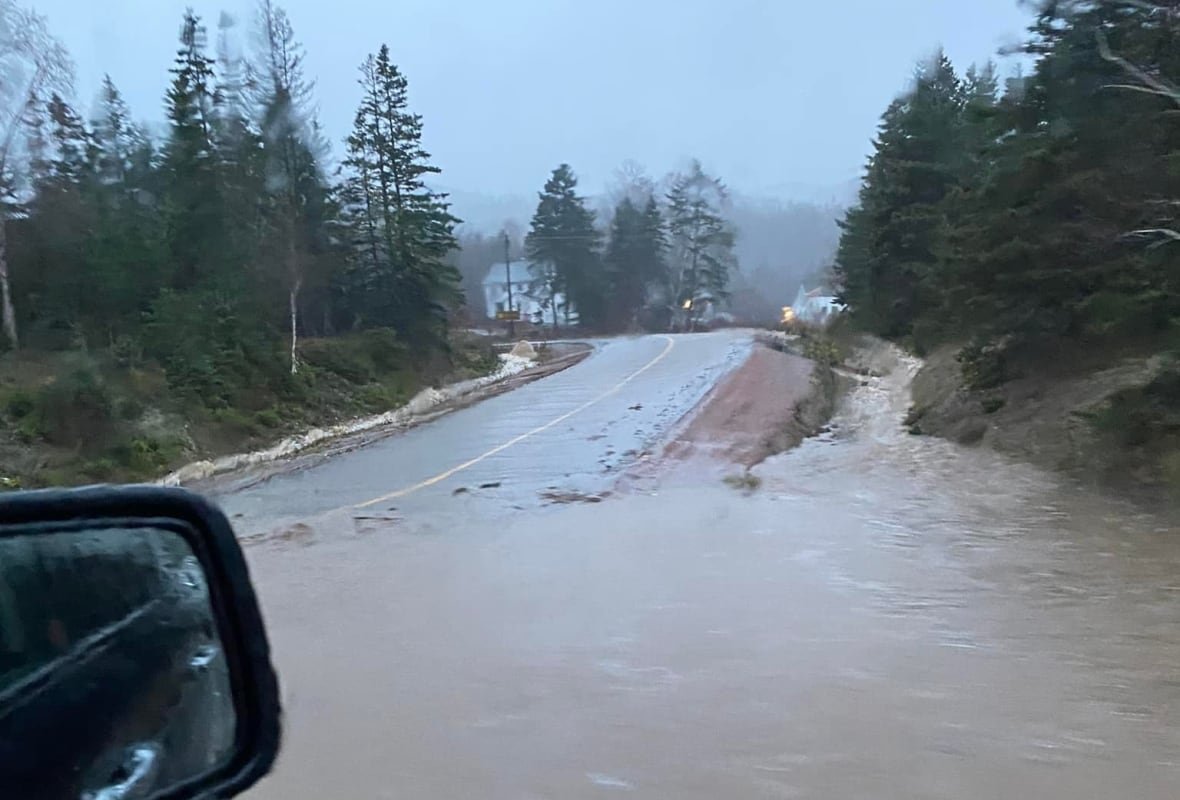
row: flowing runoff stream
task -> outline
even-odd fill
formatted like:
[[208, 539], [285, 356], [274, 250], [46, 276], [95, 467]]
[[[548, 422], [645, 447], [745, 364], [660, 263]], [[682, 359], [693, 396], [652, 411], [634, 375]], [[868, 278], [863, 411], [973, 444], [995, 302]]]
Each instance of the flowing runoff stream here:
[[831, 431], [757, 467], [763, 487], [747, 496], [720, 484], [679, 475], [649, 492], [618, 496], [597, 505], [550, 507], [527, 514], [472, 514], [473, 505], [404, 523], [395, 531], [359, 533], [309, 546], [279, 542], [250, 550], [283, 676], [288, 735], [277, 771], [251, 797], [546, 798], [815, 798], [920, 800], [1175, 798], [1180, 796], [1180, 545], [1175, 524], [990, 451], [907, 434], [901, 424], [917, 362], [893, 353], [891, 372], [852, 390]]

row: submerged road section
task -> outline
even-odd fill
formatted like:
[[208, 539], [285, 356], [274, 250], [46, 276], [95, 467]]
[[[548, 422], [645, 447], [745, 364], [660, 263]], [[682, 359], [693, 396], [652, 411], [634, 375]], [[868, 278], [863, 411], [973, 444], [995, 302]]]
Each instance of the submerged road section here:
[[[1180, 795], [1180, 541], [1175, 524], [994, 453], [909, 434], [902, 425], [916, 362], [887, 349], [846, 398], [828, 430], [754, 468], [751, 479], [733, 488], [696, 461], [646, 473], [641, 487], [592, 504], [547, 502], [548, 491], [606, 492], [621, 470], [664, 445], [678, 418], [725, 375], [724, 389], [708, 397], [706, 430], [729, 431], [748, 418], [742, 375], [727, 372], [751, 350], [747, 335], [722, 333], [681, 338], [649, 337], [610, 342], [578, 367], [351, 454], [221, 499], [244, 522], [279, 533], [248, 540], [246, 548], [275, 650], [284, 699], [285, 739], [276, 770], [248, 794], [251, 800], [358, 798], [522, 800], [633, 797], [685, 800], [813, 798], [817, 800], [1173, 799]], [[693, 437], [696, 454], [716, 453]]]

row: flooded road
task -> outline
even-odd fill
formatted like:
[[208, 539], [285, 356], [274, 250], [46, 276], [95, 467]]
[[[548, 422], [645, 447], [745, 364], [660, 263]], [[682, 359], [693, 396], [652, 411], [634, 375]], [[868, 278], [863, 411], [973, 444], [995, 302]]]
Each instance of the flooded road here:
[[[455, 493], [451, 483], [400, 508], [396, 522], [358, 521], [341, 512], [319, 514], [298, 536], [265, 538], [248, 548], [284, 687], [288, 731], [278, 766], [250, 798], [596, 798], [620, 796], [667, 798], [1175, 798], [1180, 793], [1180, 547], [1168, 523], [989, 452], [904, 434], [900, 425], [914, 364], [901, 360], [889, 374], [853, 391], [832, 431], [756, 468], [763, 486], [749, 497], [725, 487], [709, 471], [675, 470], [645, 490], [592, 505], [559, 506], [504, 500], [492, 492]], [[638, 377], [609, 398], [617, 412], [704, 390], [743, 350], [732, 333], [683, 347], [686, 362], [716, 352], [703, 384], [674, 373], [643, 384]], [[598, 435], [611, 419], [587, 409], [560, 436], [499, 452], [496, 474], [509, 478], [557, 462], [582, 464], [575, 441]], [[613, 363], [595, 356], [563, 375], [606, 369]], [[589, 486], [607, 478], [574, 468], [568, 474]]]

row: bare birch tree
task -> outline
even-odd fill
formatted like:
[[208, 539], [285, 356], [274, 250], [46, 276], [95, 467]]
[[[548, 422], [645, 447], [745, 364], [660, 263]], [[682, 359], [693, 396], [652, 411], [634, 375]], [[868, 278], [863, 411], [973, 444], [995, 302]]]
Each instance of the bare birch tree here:
[[316, 126], [311, 103], [313, 84], [303, 76], [303, 48], [295, 39], [293, 29], [285, 12], [270, 0], [259, 0], [257, 34], [260, 47], [259, 82], [260, 127], [266, 156], [266, 181], [268, 193], [274, 198], [274, 222], [279, 239], [287, 291], [290, 334], [290, 373], [298, 372], [299, 294], [304, 285], [310, 246], [309, 216], [315, 216], [311, 205], [320, 194], [320, 167], [315, 138]]

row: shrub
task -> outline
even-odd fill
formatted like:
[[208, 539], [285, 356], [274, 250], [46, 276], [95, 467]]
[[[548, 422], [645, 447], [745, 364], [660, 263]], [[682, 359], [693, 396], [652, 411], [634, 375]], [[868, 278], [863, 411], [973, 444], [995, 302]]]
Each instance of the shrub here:
[[376, 328], [362, 332], [361, 337], [363, 348], [375, 368], [380, 372], [389, 372], [397, 369], [406, 362], [407, 351], [405, 345], [399, 341], [396, 332], [389, 328]]
[[408, 362], [408, 350], [391, 328], [375, 328], [356, 334], [332, 338], [305, 341], [300, 354], [304, 362], [319, 370], [326, 371], [353, 384], [367, 384], [398, 370]]
[[997, 342], [989, 342], [977, 340], [963, 348], [956, 357], [960, 365], [961, 372], [967, 387], [978, 390], [993, 388], [1007, 381], [1007, 343], [1003, 341]]
[[138, 400], [134, 398], [121, 398], [116, 401], [115, 406], [116, 414], [119, 419], [125, 421], [133, 421], [142, 417], [145, 411], [144, 405]]
[[816, 337], [808, 337], [805, 341], [803, 347], [803, 356], [822, 365], [834, 366], [840, 364], [842, 360], [840, 349], [834, 342], [826, 338]]
[[26, 417], [34, 411], [36, 407], [36, 398], [30, 393], [24, 390], [17, 389], [8, 394], [4, 402], [5, 413], [14, 420], [20, 420]]
[[254, 417], [245, 413], [238, 409], [230, 407], [214, 409], [210, 414], [210, 418], [228, 433], [234, 436], [245, 437], [252, 437], [258, 435], [261, 429]]
[[469, 372], [475, 375], [484, 375], [492, 373], [500, 367], [501, 361], [495, 348], [486, 337], [474, 337], [460, 343], [454, 349], [452, 358], [454, 367], [459, 370]]
[[403, 392], [398, 389], [381, 384], [372, 384], [364, 388], [359, 394], [358, 400], [367, 411], [382, 412], [390, 410], [404, 404], [406, 398]]
[[114, 402], [105, 383], [90, 359], [81, 358], [74, 367], [41, 389], [36, 398], [35, 408], [22, 422], [35, 418], [35, 422], [21, 428], [28, 432], [37, 431], [41, 437], [52, 443], [67, 446], [81, 445], [84, 449], [93, 449], [102, 445], [110, 435], [113, 419]]
[[278, 411], [273, 408], [258, 411], [254, 416], [255, 421], [260, 425], [267, 428], [278, 428], [282, 426], [283, 420]]
[[257, 312], [240, 300], [214, 293], [191, 295], [165, 291], [154, 302], [146, 321], [144, 343], [148, 355], [155, 357], [164, 367], [170, 386], [180, 394], [209, 408], [222, 408], [235, 405], [239, 392], [280, 384], [284, 378], [285, 366], [274, 335], [267, 326], [258, 323]]
[[120, 445], [112, 450], [110, 460], [129, 469], [137, 476], [142, 477], [157, 474], [182, 452], [179, 440], [161, 440], [151, 436], [136, 437], [129, 442]]
[[1006, 402], [1005, 398], [998, 396], [991, 396], [984, 398], [981, 402], [981, 407], [985, 414], [992, 414], [997, 412], [1005, 406]]

